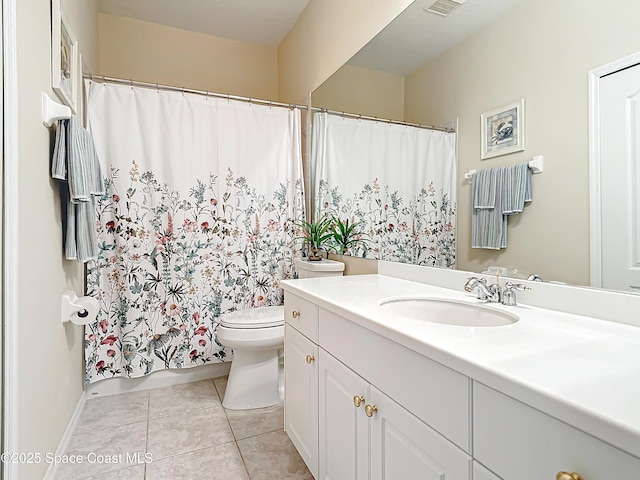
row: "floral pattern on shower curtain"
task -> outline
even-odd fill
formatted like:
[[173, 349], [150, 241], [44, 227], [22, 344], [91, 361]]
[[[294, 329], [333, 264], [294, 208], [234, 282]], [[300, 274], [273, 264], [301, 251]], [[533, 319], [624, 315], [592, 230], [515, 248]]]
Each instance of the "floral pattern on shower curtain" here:
[[455, 134], [409, 126], [341, 117], [322, 112], [314, 115], [312, 154], [312, 182], [315, 216], [327, 215], [352, 222], [361, 222], [360, 229], [366, 242], [351, 249], [350, 254], [354, 256], [422, 265], [454, 268], [456, 261], [456, 226], [455, 181], [456, 175]]
[[283, 304], [283, 295], [279, 280], [292, 277], [292, 261], [296, 251], [293, 220], [303, 218], [303, 196], [301, 172], [299, 112], [237, 102], [135, 88], [91, 83], [89, 87], [88, 119], [105, 175], [105, 195], [101, 198], [96, 212], [100, 254], [98, 260], [87, 266], [87, 293], [98, 299], [101, 308], [96, 322], [85, 327], [86, 383], [117, 376], [138, 377], [160, 370], [185, 368], [230, 360], [230, 352], [218, 342], [215, 334], [221, 315], [232, 310]]

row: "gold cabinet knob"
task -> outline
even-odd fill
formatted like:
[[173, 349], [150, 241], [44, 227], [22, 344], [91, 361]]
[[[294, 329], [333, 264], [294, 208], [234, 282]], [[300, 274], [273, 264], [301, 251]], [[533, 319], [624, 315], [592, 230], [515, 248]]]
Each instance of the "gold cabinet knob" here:
[[578, 474], [574, 472], [570, 473], [562, 471], [558, 472], [556, 476], [556, 480], [582, 480], [582, 477]]
[[299, 317], [300, 315], [300, 313], [299, 312], [294, 310], [293, 312], [292, 310], [292, 316], [294, 319]]
[[373, 406], [368, 404], [365, 407], [365, 415], [366, 413], [367, 417], [371, 417], [376, 413], [378, 412], [377, 408], [374, 404]]
[[353, 397], [353, 402], [355, 406], [355, 407], [359, 407], [365, 402], [365, 398], [363, 396], [359, 396], [357, 395]]
[[315, 357], [311, 355], [307, 355], [306, 358], [307, 365], [308, 364], [310, 364], [315, 361]]

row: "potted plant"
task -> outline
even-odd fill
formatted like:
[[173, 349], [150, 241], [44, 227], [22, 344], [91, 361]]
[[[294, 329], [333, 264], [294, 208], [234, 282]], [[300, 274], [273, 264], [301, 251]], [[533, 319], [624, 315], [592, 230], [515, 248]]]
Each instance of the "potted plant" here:
[[331, 229], [332, 225], [332, 220], [325, 216], [323, 216], [316, 221], [309, 222], [302, 220], [295, 222], [295, 225], [302, 230], [302, 236], [297, 238], [302, 239], [303, 244], [307, 249], [307, 258], [311, 261], [318, 261], [322, 260], [322, 251], [324, 251], [328, 241], [333, 237], [333, 233]]
[[336, 249], [336, 253], [343, 255], [350, 255], [350, 249], [361, 245], [368, 246], [368, 242], [364, 237], [367, 235], [361, 230], [361, 226], [365, 223], [363, 220], [355, 222], [352, 217], [351, 223], [347, 218], [344, 222], [340, 219], [336, 217], [333, 217], [332, 222], [332, 236]]

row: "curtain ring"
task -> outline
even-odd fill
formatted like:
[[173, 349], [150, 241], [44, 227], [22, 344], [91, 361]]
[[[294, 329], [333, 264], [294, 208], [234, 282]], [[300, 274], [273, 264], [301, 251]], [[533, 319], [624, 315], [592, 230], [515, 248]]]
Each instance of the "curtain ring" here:
[[159, 89], [160, 91], [159, 86], [159, 85], [160, 84], [156, 83], [156, 90], [159, 95]]
[[130, 86], [133, 91], [133, 81], [134, 80], [130, 79]]
[[184, 97], [185, 93], [185, 87], [182, 87], [182, 94]]
[[230, 94], [227, 94], [227, 101], [230, 102]]
[[209, 92], [207, 89], [206, 92], [205, 100], [208, 101], [209, 96]]
[[269, 109], [273, 108], [272, 107], [272, 102], [273, 104], [272, 100], [269, 100]]

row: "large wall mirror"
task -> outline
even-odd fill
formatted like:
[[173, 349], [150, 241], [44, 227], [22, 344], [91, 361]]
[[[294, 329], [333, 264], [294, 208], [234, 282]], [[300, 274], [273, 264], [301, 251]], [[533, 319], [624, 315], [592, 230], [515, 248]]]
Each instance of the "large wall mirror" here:
[[[538, 274], [543, 280], [590, 286], [589, 90], [589, 71], [640, 50], [637, 20], [640, 16], [640, 2], [613, 0], [609, 2], [536, 0], [468, 0], [445, 17], [427, 11], [435, 0], [417, 0], [311, 95], [311, 106], [426, 125], [450, 125], [457, 121], [457, 165], [456, 188], [457, 222], [457, 269], [479, 272], [498, 265], [520, 275]], [[471, 185], [463, 176], [467, 171], [524, 163], [539, 155], [544, 156], [544, 173], [532, 176], [533, 200], [522, 213], [509, 219], [507, 248], [497, 251], [471, 248]], [[481, 160], [481, 115], [522, 99], [525, 105], [525, 150]]]

